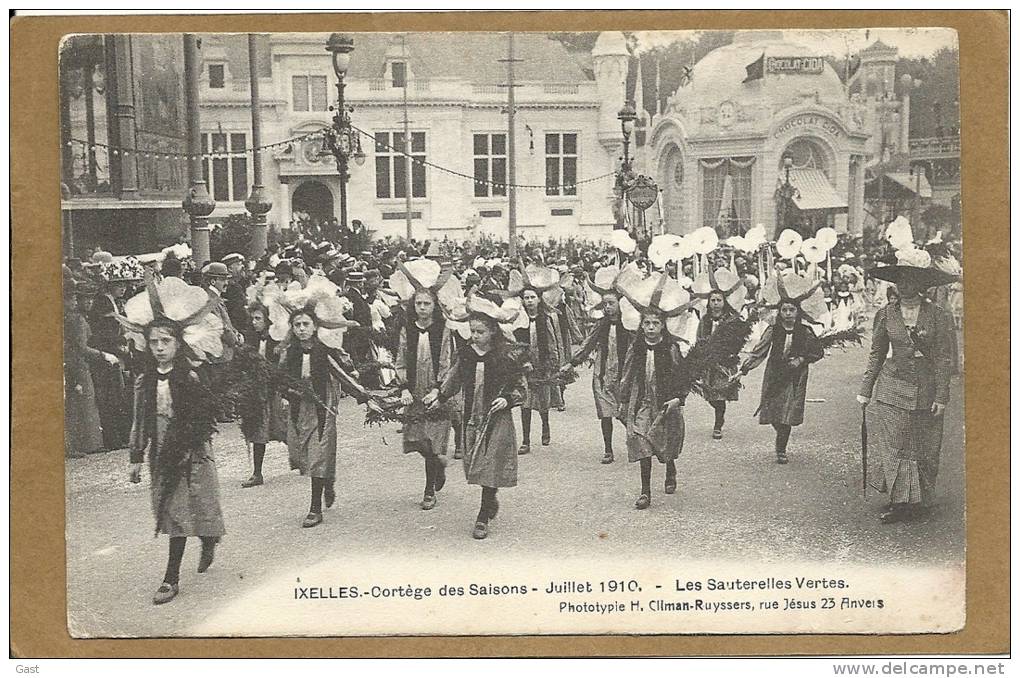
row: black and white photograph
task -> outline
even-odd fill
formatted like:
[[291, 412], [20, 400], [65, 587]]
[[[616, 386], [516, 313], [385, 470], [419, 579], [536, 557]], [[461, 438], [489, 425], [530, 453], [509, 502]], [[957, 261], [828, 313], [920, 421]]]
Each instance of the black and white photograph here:
[[534, 32], [362, 32], [325, 19], [319, 33], [82, 33], [65, 36], [59, 47], [60, 139], [61, 177], [67, 629], [72, 638], [743, 634], [904, 634], [957, 632], [965, 626], [966, 499], [959, 45], [949, 28]]

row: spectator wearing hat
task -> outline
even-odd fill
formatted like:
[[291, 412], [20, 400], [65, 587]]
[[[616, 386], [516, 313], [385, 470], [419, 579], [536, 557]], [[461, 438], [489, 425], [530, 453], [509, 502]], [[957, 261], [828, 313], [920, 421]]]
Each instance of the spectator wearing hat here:
[[106, 261], [101, 252], [96, 254], [103, 260], [98, 269], [102, 285], [101, 293], [96, 295], [89, 311], [88, 322], [91, 335], [89, 345], [102, 353], [115, 356], [118, 360], [92, 364], [92, 374], [103, 432], [104, 446], [109, 450], [120, 449], [126, 446], [130, 429], [130, 401], [128, 390], [131, 356], [118, 317], [124, 315], [124, 298], [130, 284], [141, 280], [143, 276], [142, 266], [132, 258]]
[[949, 312], [925, 298], [925, 292], [934, 287], [954, 282], [958, 277], [932, 266], [931, 257], [924, 250], [909, 249], [897, 253], [899, 264], [871, 269], [869, 276], [895, 284], [898, 296], [875, 314], [870, 357], [857, 400], [863, 407], [875, 454], [868, 456], [875, 469], [868, 475], [877, 491], [889, 494], [889, 505], [879, 518], [886, 524], [919, 518], [933, 506], [942, 440], [945, 408], [949, 401], [949, 388], [957, 349], [955, 329]]
[[245, 257], [238, 253], [231, 253], [223, 257], [222, 262], [227, 268], [229, 277], [222, 293], [223, 301], [233, 326], [240, 332], [248, 331], [249, 323], [246, 306], [246, 292], [249, 282], [246, 275], [245, 266]]
[[229, 363], [233, 356], [233, 351], [235, 347], [243, 342], [243, 337], [233, 324], [223, 296], [230, 278], [230, 274], [226, 265], [220, 262], [213, 262], [206, 265], [202, 270], [205, 287], [213, 303], [213, 312], [220, 317], [224, 327], [222, 339], [223, 345], [223, 351], [221, 357], [209, 359], [212, 365]]

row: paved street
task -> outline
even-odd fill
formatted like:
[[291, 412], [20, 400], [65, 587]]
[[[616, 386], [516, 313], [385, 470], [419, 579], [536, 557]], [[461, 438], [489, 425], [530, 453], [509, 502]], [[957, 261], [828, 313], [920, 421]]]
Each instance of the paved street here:
[[800, 560], [930, 565], [962, 561], [964, 553], [964, 506], [962, 377], [954, 380], [939, 479], [939, 503], [931, 517], [918, 524], [879, 525], [877, 515], [883, 500], [873, 492], [863, 501], [860, 486], [859, 408], [853, 400], [867, 353], [859, 348], [835, 353], [812, 368], [805, 425], [793, 430], [788, 466], [775, 465], [771, 427], [760, 427], [752, 417], [758, 398], [762, 370], [754, 371], [728, 414], [724, 440], [711, 441], [711, 407], [693, 395], [686, 410], [687, 438], [679, 464], [679, 492], [674, 496], [662, 495], [663, 466], [653, 467], [653, 506], [644, 512], [632, 508], [640, 485], [637, 465], [627, 463], [622, 429], [616, 428], [617, 463], [601, 466], [601, 434], [593, 413], [589, 370], [568, 391], [566, 412], [552, 412], [553, 444], [521, 459], [519, 487], [500, 492], [501, 510], [486, 542], [470, 537], [480, 490], [466, 485], [459, 467], [451, 461], [449, 480], [433, 512], [418, 509], [423, 481], [420, 456], [403, 456], [395, 427], [365, 429], [362, 410], [350, 399], [343, 400], [337, 504], [325, 514], [325, 524], [313, 529], [299, 528], [309, 503], [309, 481], [288, 470], [285, 447], [275, 443], [267, 452], [264, 487], [242, 490], [238, 484], [249, 476], [249, 462], [237, 426], [230, 423], [214, 440], [227, 533], [207, 574], [195, 574], [199, 543], [190, 539], [181, 576], [181, 595], [169, 605], [153, 607], [150, 597], [163, 576], [167, 537], [154, 538], [147, 477], [138, 485], [128, 484], [126, 451], [66, 460], [68, 588], [72, 634], [107, 636], [186, 634], [208, 616], [275, 576], [346, 553], [397, 559], [431, 554], [476, 559], [507, 553], [601, 557], [669, 556], [677, 560], [730, 559], [750, 564]]

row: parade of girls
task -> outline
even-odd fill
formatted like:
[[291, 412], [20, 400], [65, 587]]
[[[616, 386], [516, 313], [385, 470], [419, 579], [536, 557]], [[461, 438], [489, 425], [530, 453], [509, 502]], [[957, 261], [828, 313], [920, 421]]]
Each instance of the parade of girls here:
[[[671, 496], [691, 491], [677, 475], [677, 459], [693, 446], [712, 446], [730, 428], [750, 424], [725, 419], [750, 372], [765, 365], [756, 417], [774, 439], [774, 464], [795, 464], [811, 451], [798, 448], [793, 428], [813, 425], [805, 413], [811, 366], [849, 344], [871, 345], [857, 400], [873, 439], [865, 476], [888, 500], [879, 520], [904, 523], [925, 514], [933, 502], [950, 377], [960, 368], [954, 314], [938, 302], [959, 288], [960, 268], [948, 249], [915, 244], [909, 223], [901, 217], [886, 228], [887, 258], [865, 270], [832, 257], [838, 240], [827, 228], [807, 240], [788, 230], [769, 242], [760, 227], [722, 243], [712, 229], [656, 237], [640, 246], [623, 230], [601, 245], [528, 247], [514, 260], [490, 243], [486, 257], [478, 246], [441, 241], [348, 254], [331, 245], [299, 242], [252, 263], [237, 253], [195, 268], [180, 248], [143, 261], [101, 253], [80, 267], [65, 266], [65, 319], [68, 380], [68, 457], [127, 446], [130, 483], [148, 482], [155, 533], [169, 538], [165, 571], [152, 602], [166, 604], [181, 592], [181, 569], [189, 536], [201, 542], [197, 573], [214, 566], [217, 543], [228, 534], [220, 499], [224, 492], [253, 492], [266, 483], [263, 466], [270, 442], [284, 442], [290, 469], [308, 478], [307, 510], [295, 505], [294, 528], [315, 530], [338, 497], [337, 458], [349, 452], [337, 413], [348, 397], [364, 408], [365, 422], [398, 429], [404, 454], [379, 464], [414, 463], [421, 470], [417, 486], [405, 489], [423, 511], [444, 510], [443, 497], [463, 484], [478, 486], [478, 514], [464, 517], [465, 537], [500, 539], [499, 501], [513, 501], [511, 489], [526, 481], [529, 458], [570, 445], [550, 424], [550, 411], [566, 408], [566, 392], [581, 388], [575, 368], [589, 369], [594, 412], [569, 407], [571, 417], [598, 420], [603, 447], [587, 456], [593, 469], [625, 459], [635, 464], [633, 509], [684, 510]], [[228, 480], [217, 474], [218, 436], [237, 421], [251, 459], [250, 476]], [[120, 431], [116, 413], [132, 424]], [[532, 444], [536, 418], [539, 446]]]

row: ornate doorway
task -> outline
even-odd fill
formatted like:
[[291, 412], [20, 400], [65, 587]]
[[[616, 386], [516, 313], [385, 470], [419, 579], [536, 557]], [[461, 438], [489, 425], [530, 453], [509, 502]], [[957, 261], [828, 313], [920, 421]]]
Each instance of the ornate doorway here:
[[333, 195], [329, 188], [319, 181], [311, 180], [302, 183], [295, 189], [292, 197], [291, 204], [293, 214], [302, 213], [307, 214], [310, 220], [321, 224], [330, 218], [335, 216]]

